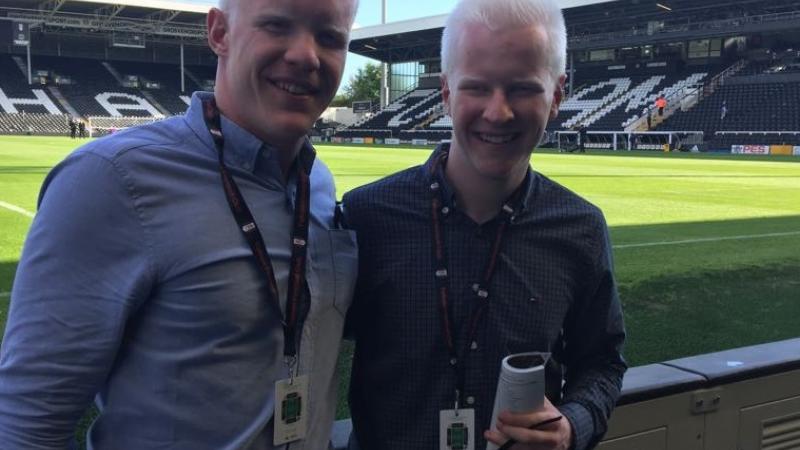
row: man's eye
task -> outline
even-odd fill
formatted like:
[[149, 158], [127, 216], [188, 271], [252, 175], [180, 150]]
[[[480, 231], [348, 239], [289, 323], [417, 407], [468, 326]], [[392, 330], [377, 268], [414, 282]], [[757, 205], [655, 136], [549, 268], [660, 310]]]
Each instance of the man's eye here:
[[523, 95], [534, 95], [539, 93], [542, 91], [539, 87], [531, 86], [521, 85], [523, 86], [518, 86], [512, 87], [511, 92], [512, 93]]
[[284, 33], [290, 30], [291, 26], [289, 22], [280, 20], [268, 20], [260, 23], [259, 28], [266, 31], [274, 33]]
[[344, 48], [346, 45], [346, 39], [338, 33], [326, 32], [320, 33], [317, 37], [317, 41], [323, 46], [329, 48], [335, 48], [333, 49]]
[[465, 85], [460, 87], [460, 90], [468, 92], [477, 93], [483, 93], [488, 91], [488, 90], [485, 86], [475, 85]]

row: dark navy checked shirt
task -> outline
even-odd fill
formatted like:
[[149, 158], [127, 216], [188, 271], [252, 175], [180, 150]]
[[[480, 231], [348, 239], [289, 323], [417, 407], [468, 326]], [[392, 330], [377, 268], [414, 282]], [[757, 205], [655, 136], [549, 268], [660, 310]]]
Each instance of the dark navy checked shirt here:
[[[449, 268], [451, 313], [457, 349], [467, 349], [462, 361], [466, 380], [461, 405], [476, 408], [476, 449], [486, 448], [481, 431], [489, 429], [500, 363], [507, 354], [530, 351], [553, 351], [554, 364], [548, 364], [548, 396], [573, 425], [575, 450], [592, 448], [606, 432], [608, 418], [617, 398], [626, 365], [620, 353], [625, 336], [622, 313], [612, 270], [611, 248], [606, 223], [600, 210], [562, 186], [531, 170], [526, 178], [521, 208], [506, 232], [494, 277], [488, 287], [490, 303], [477, 329], [477, 347], [467, 342], [467, 322], [475, 297], [471, 287], [478, 280], [487, 260], [499, 218], [479, 226], [460, 210], [441, 169], [434, 176], [444, 189], [445, 204], [450, 210], [442, 223]], [[355, 190], [344, 196], [346, 223], [357, 232], [360, 256], [360, 271], [356, 297], [348, 317], [349, 333], [356, 341], [349, 398], [355, 436], [362, 450], [426, 450], [438, 447], [439, 410], [453, 408], [456, 381], [445, 344], [435, 284], [431, 230], [431, 157], [425, 165], [411, 168]], [[446, 144], [435, 151], [448, 151]]]

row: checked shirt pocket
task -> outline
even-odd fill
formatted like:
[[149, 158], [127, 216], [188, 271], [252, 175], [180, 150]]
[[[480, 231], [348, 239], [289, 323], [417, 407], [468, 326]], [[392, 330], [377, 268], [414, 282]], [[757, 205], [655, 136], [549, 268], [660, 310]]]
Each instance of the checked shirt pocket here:
[[332, 264], [334, 275], [334, 307], [344, 316], [352, 301], [356, 282], [358, 267], [358, 253], [355, 232], [350, 230], [337, 230], [328, 230], [331, 246]]

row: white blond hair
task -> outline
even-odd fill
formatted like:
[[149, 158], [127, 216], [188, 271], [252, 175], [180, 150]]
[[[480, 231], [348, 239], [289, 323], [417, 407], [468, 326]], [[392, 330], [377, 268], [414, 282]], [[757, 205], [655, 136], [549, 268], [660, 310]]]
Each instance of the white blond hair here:
[[[231, 7], [235, 0], [218, 0], [217, 5], [218, 9], [222, 10], [223, 12], [228, 13], [231, 11]], [[350, 22], [352, 27], [352, 25], [355, 21], [355, 17], [359, 6], [359, 0], [350, 0], [353, 1], [353, 8]]]
[[450, 74], [454, 65], [453, 56], [456, 52], [466, 24], [481, 24], [492, 30], [539, 25], [543, 27], [548, 38], [546, 52], [549, 56], [549, 68], [555, 80], [566, 72], [566, 52], [567, 40], [565, 23], [561, 9], [555, 0], [460, 0], [446, 20], [441, 47], [441, 62], [442, 70], [445, 75]]

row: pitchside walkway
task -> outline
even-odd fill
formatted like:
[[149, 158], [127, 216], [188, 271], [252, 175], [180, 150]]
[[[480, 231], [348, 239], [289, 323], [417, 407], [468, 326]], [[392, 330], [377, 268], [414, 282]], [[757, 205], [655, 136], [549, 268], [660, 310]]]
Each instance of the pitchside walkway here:
[[[800, 448], [800, 338], [684, 358], [633, 368], [625, 374], [622, 395], [611, 419], [609, 431], [598, 449], [603, 450], [789, 450]], [[335, 449], [345, 449], [351, 426], [350, 420], [341, 420], [334, 425], [332, 442]]]

